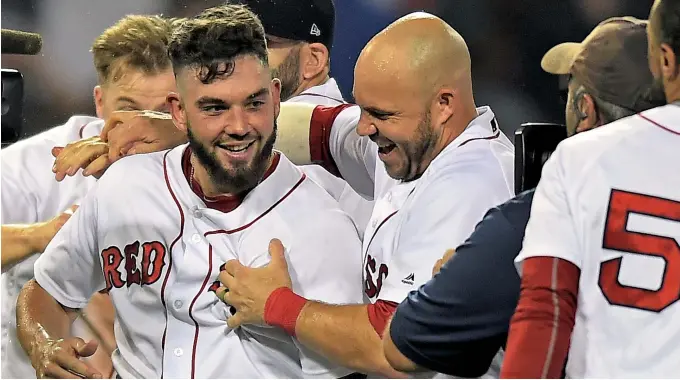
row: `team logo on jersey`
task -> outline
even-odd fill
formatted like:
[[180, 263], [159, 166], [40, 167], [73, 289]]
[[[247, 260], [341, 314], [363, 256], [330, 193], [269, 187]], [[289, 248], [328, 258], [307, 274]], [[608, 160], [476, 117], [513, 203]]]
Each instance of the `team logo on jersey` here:
[[[208, 289], [208, 292], [211, 292], [216, 293], [217, 289], [222, 286], [221, 282], [219, 280], [215, 280]], [[225, 270], [226, 264], [226, 262], [219, 267], [219, 272], [221, 272]]]
[[[383, 284], [383, 280], [388, 277], [389, 269], [385, 264], [380, 264], [378, 268], [375, 260], [370, 254], [367, 257], [365, 268], [365, 294], [370, 298], [374, 298], [379, 294]], [[373, 280], [374, 275], [377, 277], [375, 283]]]
[[[101, 253], [102, 265], [102, 269], [106, 284], [106, 290], [109, 291], [113, 288], [121, 288], [126, 285], [129, 288], [132, 284], [143, 285], [152, 285], [160, 279], [165, 264], [166, 248], [162, 243], [156, 241], [141, 243], [136, 241], [125, 246], [122, 253], [118, 247], [114, 246], [104, 249]], [[125, 277], [123, 280], [123, 272], [125, 272]], [[120, 265], [124, 262], [124, 266]]]
[[[221, 287], [223, 284], [218, 280], [214, 281], [208, 289], [208, 292], [213, 292], [216, 296], [216, 293], [217, 289]], [[229, 307], [229, 311], [232, 315], [236, 314], [236, 309], [232, 306], [225, 303]], [[219, 272], [221, 272], [225, 270], [226, 263], [222, 264], [219, 268]]]

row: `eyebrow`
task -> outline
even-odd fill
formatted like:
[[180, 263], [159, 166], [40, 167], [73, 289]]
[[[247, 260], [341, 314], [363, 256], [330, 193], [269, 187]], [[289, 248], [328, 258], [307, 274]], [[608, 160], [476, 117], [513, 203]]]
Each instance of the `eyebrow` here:
[[133, 99], [126, 96], [121, 96], [116, 99], [116, 102], [125, 102], [130, 103], [134, 105], [138, 105], [136, 101]]
[[[129, 97], [125, 96], [121, 96], [116, 99], [116, 102], [121, 102], [128, 103], [134, 107], [141, 110], [145, 108], [143, 107], [142, 107], [133, 99]], [[168, 103], [164, 101], [164, 102], [158, 105], [154, 108], [151, 110], [155, 111], [162, 112], [167, 112], [169, 107], [168, 108]]]
[[370, 107], [361, 107], [361, 109], [370, 114], [376, 116], [392, 116], [396, 114], [396, 113], [397, 112], [384, 110], [369, 106]]
[[[219, 105], [224, 106], [229, 108], [230, 104], [219, 98], [207, 96], [205, 96], [198, 99], [195, 103], [197, 107], [203, 107], [207, 105]], [[245, 103], [249, 102], [257, 98], [269, 93], [269, 88], [263, 87], [257, 91], [247, 96], [245, 100]]]

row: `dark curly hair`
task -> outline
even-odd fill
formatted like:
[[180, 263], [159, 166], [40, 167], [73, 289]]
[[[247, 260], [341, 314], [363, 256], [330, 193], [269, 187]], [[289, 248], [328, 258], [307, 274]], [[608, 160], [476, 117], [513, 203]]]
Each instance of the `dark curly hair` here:
[[258, 58], [264, 66], [268, 66], [267, 52], [264, 28], [259, 18], [244, 5], [226, 4], [220, 6], [207, 9], [195, 17], [188, 19], [175, 28], [169, 43], [168, 51], [175, 75], [181, 70], [187, 67], [198, 69], [198, 76], [200, 81], [205, 84], [212, 83], [215, 79], [226, 77], [232, 74], [234, 69], [234, 60], [245, 55], [252, 55]]

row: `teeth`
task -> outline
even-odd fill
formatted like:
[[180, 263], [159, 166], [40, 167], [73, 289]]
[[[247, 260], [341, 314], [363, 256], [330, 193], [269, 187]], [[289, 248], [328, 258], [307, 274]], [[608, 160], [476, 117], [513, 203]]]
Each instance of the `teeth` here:
[[222, 147], [227, 150], [234, 152], [239, 152], [244, 150], [248, 148], [252, 143], [247, 143], [249, 144], [245, 144], [236, 146], [229, 146], [223, 145]]

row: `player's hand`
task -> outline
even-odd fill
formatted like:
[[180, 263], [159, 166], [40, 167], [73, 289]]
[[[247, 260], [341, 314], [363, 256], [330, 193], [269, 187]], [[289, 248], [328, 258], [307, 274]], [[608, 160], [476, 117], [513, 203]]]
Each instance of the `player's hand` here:
[[64, 147], [53, 147], [52, 154], [55, 158], [53, 169], [57, 181], [61, 181], [67, 176], [74, 176], [82, 167], [84, 176], [94, 175], [98, 179], [112, 163], [108, 157], [109, 145], [97, 136], [83, 139], [70, 143]]
[[170, 114], [152, 111], [115, 111], [107, 120], [100, 137], [109, 144], [108, 157], [114, 162], [127, 155], [156, 152], [176, 147], [188, 141], [186, 134], [175, 127]]
[[72, 338], [55, 340], [49, 338], [41, 344], [37, 344], [32, 351], [30, 356], [31, 362], [36, 371], [37, 378], [65, 378], [69, 379], [88, 378], [103, 378], [100, 373], [84, 362], [79, 359], [82, 357], [88, 357], [92, 355], [96, 352], [98, 345], [96, 341], [85, 342], [81, 338], [73, 337]]
[[224, 286], [217, 289], [216, 294], [226, 303], [234, 307], [237, 312], [227, 319], [228, 327], [234, 328], [244, 324], [264, 324], [264, 310], [267, 300], [273, 291], [282, 287], [292, 288], [292, 283], [285, 258], [284, 248], [280, 240], [272, 239], [269, 245], [269, 253], [272, 260], [266, 265], [259, 268], [250, 268], [242, 265], [236, 260], [231, 260], [226, 263], [225, 270], [220, 273], [219, 280]]
[[46, 247], [56, 234], [63, 226], [73, 214], [78, 207], [75, 204], [59, 215], [45, 222], [36, 224], [31, 237], [31, 242], [33, 242], [32, 252], [44, 252]]
[[454, 255], [455, 251], [454, 249], [450, 249], [445, 252], [445, 253], [443, 257], [436, 262], [434, 268], [433, 266], [432, 275], [433, 276], [440, 272], [442, 266]]

